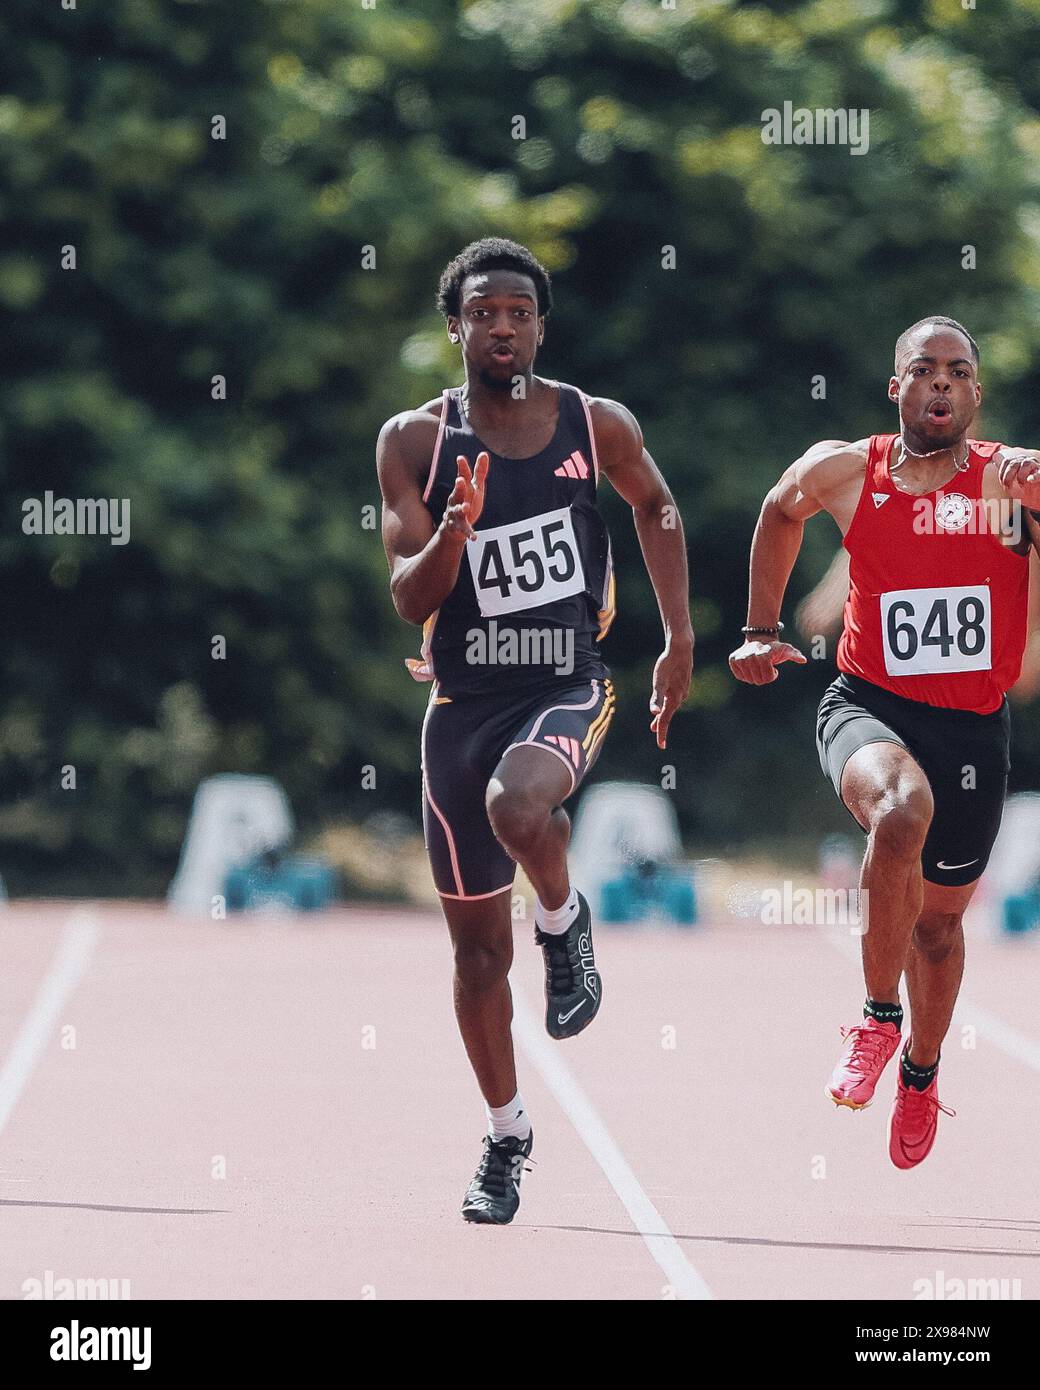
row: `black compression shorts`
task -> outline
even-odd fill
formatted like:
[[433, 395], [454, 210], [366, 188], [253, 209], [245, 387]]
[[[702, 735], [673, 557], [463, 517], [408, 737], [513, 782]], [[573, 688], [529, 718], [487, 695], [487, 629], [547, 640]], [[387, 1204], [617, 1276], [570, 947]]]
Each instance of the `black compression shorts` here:
[[614, 712], [614, 694], [611, 680], [595, 678], [577, 682], [566, 680], [532, 694], [479, 695], [445, 698], [434, 687], [423, 728], [422, 745], [424, 831], [435, 884], [441, 897], [467, 899], [493, 896], [512, 887], [516, 865], [494, 835], [486, 809], [487, 784], [504, 754], [517, 745], [534, 744], [561, 760], [570, 774], [569, 797], [595, 761]]
[[825, 692], [818, 711], [817, 744], [822, 768], [841, 798], [841, 777], [848, 759], [862, 747], [875, 742], [892, 742], [904, 747], [920, 765], [930, 785], [934, 803], [933, 817], [922, 853], [922, 874], [929, 882], [959, 887], [975, 881], [985, 869], [1000, 826], [1009, 769], [1010, 715], [1006, 698], [1001, 709], [986, 715], [931, 706], [896, 695], [858, 677], [842, 674]]

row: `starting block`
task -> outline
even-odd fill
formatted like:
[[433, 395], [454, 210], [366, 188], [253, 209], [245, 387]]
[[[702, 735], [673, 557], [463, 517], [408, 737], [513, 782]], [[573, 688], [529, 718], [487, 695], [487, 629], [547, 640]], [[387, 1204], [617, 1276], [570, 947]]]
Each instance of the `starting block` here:
[[634, 922], [653, 913], [683, 924], [692, 924], [698, 917], [693, 873], [681, 862], [682, 846], [675, 809], [666, 794], [657, 786], [620, 782], [595, 783], [583, 796], [576, 813], [569, 857], [573, 881], [601, 921]]
[[197, 789], [179, 866], [168, 894], [169, 905], [178, 911], [211, 916], [215, 899], [223, 896], [230, 871], [253, 861], [263, 854], [282, 850], [290, 844], [295, 826], [285, 790], [274, 780], [266, 777], [223, 773], [203, 781]]

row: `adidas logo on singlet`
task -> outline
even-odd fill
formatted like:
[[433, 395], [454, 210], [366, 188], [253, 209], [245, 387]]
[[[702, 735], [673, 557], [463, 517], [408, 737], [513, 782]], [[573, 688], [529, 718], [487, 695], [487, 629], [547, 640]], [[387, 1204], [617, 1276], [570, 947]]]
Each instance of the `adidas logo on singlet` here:
[[872, 494], [874, 504], [876, 509], [880, 509], [884, 502], [887, 501], [890, 494], [874, 492]]
[[554, 470], [554, 475], [576, 479], [587, 479], [590, 475], [590, 467], [579, 450], [575, 450], [561, 465]]

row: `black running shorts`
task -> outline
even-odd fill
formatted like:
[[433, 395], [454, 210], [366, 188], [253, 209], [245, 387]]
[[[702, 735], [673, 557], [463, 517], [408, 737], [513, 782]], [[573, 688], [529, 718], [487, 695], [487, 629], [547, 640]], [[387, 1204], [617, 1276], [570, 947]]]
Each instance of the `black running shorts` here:
[[441, 897], [460, 899], [490, 897], [512, 887], [516, 865], [495, 836], [486, 811], [487, 784], [504, 754], [518, 745], [537, 745], [560, 760], [570, 773], [569, 797], [596, 759], [614, 712], [614, 692], [610, 679], [593, 678], [578, 682], [566, 681], [527, 694], [442, 697], [435, 686], [423, 726], [422, 747], [424, 831], [435, 884]]
[[817, 743], [821, 766], [841, 798], [841, 778], [848, 759], [860, 748], [875, 742], [891, 742], [903, 746], [920, 765], [930, 785], [935, 811], [922, 854], [923, 875], [929, 882], [959, 887], [975, 881], [985, 869], [1000, 826], [1009, 769], [1010, 717], [1007, 699], [999, 710], [987, 715], [936, 707], [902, 697], [854, 676], [843, 674], [827, 688], [818, 710]]

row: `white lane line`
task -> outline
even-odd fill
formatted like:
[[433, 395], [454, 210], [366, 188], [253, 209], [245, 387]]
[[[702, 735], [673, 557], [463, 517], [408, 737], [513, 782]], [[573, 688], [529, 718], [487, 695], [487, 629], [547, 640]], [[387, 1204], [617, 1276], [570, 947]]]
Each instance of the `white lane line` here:
[[79, 910], [72, 914], [66, 923], [53, 958], [29, 1011], [0, 1071], [0, 1133], [2, 1133], [54, 1029], [64, 1005], [79, 983], [90, 961], [99, 932], [97, 919], [91, 911]]
[[[977, 1033], [1013, 1059], [1040, 1072], [1040, 1043], [1009, 1025], [997, 1016], [968, 998], [961, 996], [956, 1003], [952, 1018], [956, 1024], [973, 1026]], [[860, 960], [859, 937], [851, 938], [824, 927], [826, 937], [838, 951], [849, 959]], [[904, 1025], [904, 1035], [909, 1035], [909, 1028]], [[912, 1023], [908, 1006], [907, 1021]]]
[[532, 1014], [515, 983], [512, 987], [514, 1007], [514, 1033], [545, 1083], [606, 1176], [652, 1256], [665, 1275], [677, 1298], [689, 1300], [712, 1299], [711, 1291], [699, 1273], [689, 1262], [664, 1220], [646, 1194], [633, 1171], [596, 1110], [558, 1050], [545, 1033], [541, 1021]]
[[1040, 1045], [1036, 1041], [1007, 1024], [998, 1017], [970, 1000], [960, 999], [955, 1008], [952, 1020], [960, 1024], [973, 1026], [977, 1033], [1016, 1060], [1040, 1072]]

